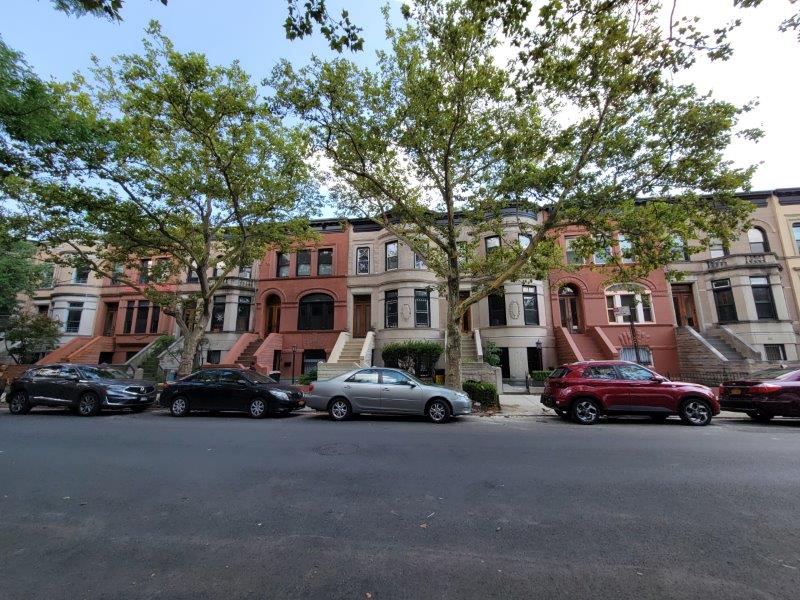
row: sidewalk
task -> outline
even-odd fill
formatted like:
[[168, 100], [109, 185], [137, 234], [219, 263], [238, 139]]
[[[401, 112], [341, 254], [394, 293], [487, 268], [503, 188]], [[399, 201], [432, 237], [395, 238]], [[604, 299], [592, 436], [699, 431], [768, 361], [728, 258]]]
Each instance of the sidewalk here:
[[[507, 416], [522, 417], [545, 416], [556, 416], [554, 411], [544, 406], [540, 403], [540, 394], [500, 394], [500, 399], [501, 411], [492, 416]], [[749, 421], [749, 417], [743, 413], [729, 412], [724, 411], [715, 417], [715, 419], [737, 419]]]

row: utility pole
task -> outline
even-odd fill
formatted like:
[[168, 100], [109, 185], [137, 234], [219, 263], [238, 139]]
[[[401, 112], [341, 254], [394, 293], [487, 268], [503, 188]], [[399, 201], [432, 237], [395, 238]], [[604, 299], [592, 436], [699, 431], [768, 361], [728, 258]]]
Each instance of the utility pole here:
[[634, 301], [634, 305], [630, 307], [629, 316], [629, 321], [632, 341], [635, 353], [636, 363], [641, 365], [642, 363], [635, 326], [634, 315], [634, 310], [636, 309], [636, 305]]

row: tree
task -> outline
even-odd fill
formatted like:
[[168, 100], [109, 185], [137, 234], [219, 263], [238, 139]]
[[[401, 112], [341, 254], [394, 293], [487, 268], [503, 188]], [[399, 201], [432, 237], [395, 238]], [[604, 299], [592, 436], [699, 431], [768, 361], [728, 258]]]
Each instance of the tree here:
[[[317, 150], [331, 162], [332, 192], [344, 212], [366, 214], [422, 255], [439, 278], [447, 306], [446, 383], [461, 387], [459, 319], [472, 304], [501, 289], [507, 280], [545, 277], [550, 268], [563, 267], [563, 254], [556, 244], [558, 233], [573, 225], [586, 230], [574, 248], [584, 256], [607, 246], [620, 231], [629, 241], [637, 262], [622, 269], [625, 279], [640, 277], [676, 258], [673, 239], [729, 238], [750, 210], [732, 192], [747, 185], [752, 170], [734, 168], [722, 158], [742, 109], [697, 93], [692, 86], [674, 84], [671, 75], [692, 65], [695, 49], [665, 36], [657, 21], [658, 5], [650, 2], [592, 0], [544, 1], [517, 3], [539, 17], [534, 27], [509, 28], [490, 0], [420, 0], [403, 10], [407, 23], [399, 29], [386, 22], [391, 51], [379, 53], [377, 69], [363, 69], [344, 59], [316, 61], [298, 72], [285, 62], [270, 78], [281, 106], [299, 116], [308, 127]], [[486, 257], [477, 250], [482, 236], [503, 232], [503, 209], [539, 210], [547, 217], [533, 225], [519, 224], [530, 236], [526, 247], [512, 241]], [[520, 54], [510, 68], [494, 63], [502, 29]], [[622, 256], [614, 253], [608, 269], [622, 266]], [[466, 300], [458, 296], [463, 282], [472, 288]]]
[[24, 238], [12, 219], [0, 211], [0, 316], [7, 316], [11, 314], [17, 305], [17, 294], [22, 293], [32, 293], [38, 284], [41, 276], [41, 266], [33, 260], [37, 248]]
[[35, 362], [36, 357], [49, 352], [55, 348], [61, 334], [59, 322], [44, 314], [29, 313], [23, 310], [17, 310], [9, 318], [4, 327], [4, 341], [7, 352], [17, 364], [29, 364]]
[[[87, 262], [97, 274], [112, 277], [138, 291], [175, 318], [183, 338], [179, 376], [188, 374], [209, 318], [210, 302], [232, 270], [262, 256], [268, 247], [283, 247], [313, 235], [305, 216], [314, 213], [316, 194], [305, 159], [306, 140], [297, 130], [286, 128], [262, 101], [255, 86], [237, 63], [224, 67], [210, 65], [203, 54], [178, 52], [153, 22], [142, 55], [119, 55], [110, 66], [95, 65], [93, 85], [79, 79], [79, 91], [66, 99], [72, 110], [70, 121], [83, 133], [65, 144], [40, 150], [48, 167], [16, 189], [16, 196], [32, 220], [38, 237], [50, 247], [67, 246], [71, 252], [54, 259], [67, 263]], [[190, 271], [197, 275], [195, 290], [184, 285]], [[141, 269], [141, 259], [152, 259], [153, 263]], [[215, 266], [215, 278], [208, 273]]]
[[[112, 21], [122, 21], [122, 16], [121, 11], [125, 0], [51, 0], [55, 8], [67, 14], [76, 16], [89, 15], [106, 18]], [[168, 4], [168, 0], [159, 0], [164, 7]]]

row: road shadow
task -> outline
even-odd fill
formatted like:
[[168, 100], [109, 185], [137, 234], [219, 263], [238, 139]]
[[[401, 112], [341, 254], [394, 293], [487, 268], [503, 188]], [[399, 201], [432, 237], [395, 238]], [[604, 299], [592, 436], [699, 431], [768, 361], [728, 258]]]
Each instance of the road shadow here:
[[[432, 424], [424, 415], [394, 415], [372, 414], [356, 414], [348, 422], [375, 422], [377, 423], [384, 422], [388, 423], [392, 422], [403, 423], [421, 423]], [[318, 412], [308, 415], [308, 418], [317, 421], [326, 421], [335, 422], [327, 412]], [[458, 417], [451, 417], [447, 422], [441, 425], [446, 425], [460, 422]]]
[[[184, 417], [173, 417], [168, 409], [160, 408], [152, 412], [162, 417], [167, 417], [179, 419], [193, 419], [197, 418], [208, 419], [222, 419], [224, 420], [235, 419], [257, 420], [245, 412], [233, 411], [198, 411], [192, 410], [189, 414]], [[299, 417], [304, 413], [293, 412], [286, 414], [267, 415], [262, 419], [269, 420], [291, 420]]]

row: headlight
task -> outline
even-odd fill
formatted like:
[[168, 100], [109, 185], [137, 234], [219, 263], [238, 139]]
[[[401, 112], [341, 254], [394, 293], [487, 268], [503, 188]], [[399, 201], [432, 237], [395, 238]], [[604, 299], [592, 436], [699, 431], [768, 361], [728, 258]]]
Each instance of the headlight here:
[[132, 393], [128, 390], [128, 386], [118, 385], [111, 385], [107, 387], [107, 391], [113, 394], [120, 395], [120, 394], [131, 395]]
[[270, 392], [273, 396], [274, 397], [280, 400], [286, 401], [290, 400], [289, 396], [286, 392], [279, 390], [270, 390]]

